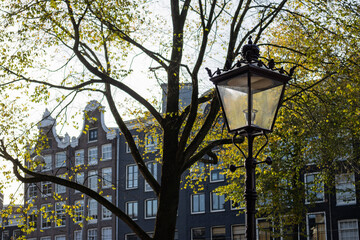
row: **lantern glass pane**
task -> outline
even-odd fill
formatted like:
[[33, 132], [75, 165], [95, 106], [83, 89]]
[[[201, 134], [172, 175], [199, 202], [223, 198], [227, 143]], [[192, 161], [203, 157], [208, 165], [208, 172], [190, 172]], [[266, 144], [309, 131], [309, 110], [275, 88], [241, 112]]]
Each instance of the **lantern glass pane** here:
[[217, 85], [218, 90], [223, 109], [224, 113], [225, 114], [230, 131], [243, 127], [247, 125], [247, 119], [245, 119], [244, 112], [248, 112], [248, 94], [249, 92], [247, 84], [248, 84], [248, 79], [247, 74], [243, 74], [222, 82]]
[[282, 92], [284, 85], [282, 82], [276, 81], [268, 78], [264, 78], [253, 74], [251, 78], [252, 100], [253, 107], [252, 108], [253, 115], [252, 122], [252, 126], [261, 128], [271, 130], [279, 103]]

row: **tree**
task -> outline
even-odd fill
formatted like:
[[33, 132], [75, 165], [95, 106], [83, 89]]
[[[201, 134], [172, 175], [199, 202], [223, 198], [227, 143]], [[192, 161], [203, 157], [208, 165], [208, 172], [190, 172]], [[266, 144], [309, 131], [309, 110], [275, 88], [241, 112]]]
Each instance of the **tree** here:
[[[209, 137], [219, 111], [218, 99], [213, 92], [199, 97], [204, 62], [212, 66], [212, 59], [219, 61], [227, 70], [240, 54], [241, 47], [251, 34], [255, 43], [259, 41], [263, 33], [277, 18], [287, 1], [283, 0], [276, 3], [269, 3], [265, 1], [224, 1], [208, 0], [193, 2], [189, 0], [182, 1], [174, 0], [158, 3], [166, 5], [166, 15], [152, 14], [154, 2], [138, 1], [75, 1], [65, 0], [63, 1], [34, 1], [29, 2], [9, 1], [2, 1], [2, 58], [1, 63], [3, 92], [8, 99], [13, 100], [11, 91], [21, 91], [29, 97], [28, 101], [40, 104], [56, 99], [59, 109], [58, 114], [62, 115], [82, 92], [105, 98], [116, 123], [129, 145], [133, 158], [139, 169], [158, 197], [158, 210], [154, 235], [153, 239], [173, 239], [174, 235], [180, 187], [180, 176], [191, 166], [206, 154], [211, 154], [212, 148], [231, 143], [231, 139], [221, 136]], [[162, 150], [161, 161], [162, 165], [161, 184], [157, 182], [146, 167], [132, 135], [124, 122], [123, 113], [117, 106], [115, 90], [129, 96], [144, 108], [161, 130]], [[124, 222], [142, 239], [151, 239], [144, 231], [121, 210], [96, 193], [83, 186], [57, 177], [34, 172], [23, 164], [30, 160], [24, 149], [25, 144], [33, 146], [36, 142], [23, 135], [15, 141], [9, 136], [5, 137], [0, 148], [1, 157], [13, 163], [15, 176], [22, 182], [32, 182], [49, 181], [76, 189], [87, 194], [109, 209]], [[147, 57], [149, 65], [144, 64], [156, 80], [167, 84], [166, 112], [162, 115], [154, 105], [122, 80], [132, 77], [131, 70], [125, 70], [132, 56], [140, 53]], [[184, 109], [179, 108], [179, 89], [183, 82], [190, 82], [192, 86], [191, 104]], [[198, 114], [199, 105], [209, 101], [210, 109], [200, 122]], [[217, 54], [209, 54], [214, 48]], [[4, 128], [9, 126], [3, 122]]]
[[[275, 127], [275, 131], [271, 135], [268, 149], [263, 154], [271, 156], [274, 161], [272, 167], [263, 166], [259, 168], [257, 184], [260, 194], [258, 204], [260, 208], [257, 216], [266, 217], [274, 223], [275, 234], [288, 234], [293, 232], [292, 225], [304, 223], [304, 215], [312, 205], [304, 205], [305, 200], [311, 202], [316, 201], [316, 193], [334, 194], [337, 173], [359, 173], [359, 97], [359, 75], [358, 71], [359, 45], [357, 40], [359, 15], [357, 10], [360, 4], [352, 1], [331, 2], [323, 1], [293, 1], [269, 33], [269, 42], [268, 46], [270, 58], [274, 58], [277, 63], [284, 65], [288, 64], [297, 66], [296, 75], [286, 92], [286, 96]], [[218, 190], [226, 194], [229, 198], [239, 202], [243, 201], [242, 196], [242, 186], [239, 182], [243, 173], [238, 170], [234, 173], [227, 173], [232, 179], [232, 183]], [[319, 177], [315, 179], [312, 189], [308, 189], [304, 182], [303, 176], [308, 170], [320, 172]], [[324, 183], [326, 188], [321, 188]], [[288, 218], [284, 219], [285, 214]]]

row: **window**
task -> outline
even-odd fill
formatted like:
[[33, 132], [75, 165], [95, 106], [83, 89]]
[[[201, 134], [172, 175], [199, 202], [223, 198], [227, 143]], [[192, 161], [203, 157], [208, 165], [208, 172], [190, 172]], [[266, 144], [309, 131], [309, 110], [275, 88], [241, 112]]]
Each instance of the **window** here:
[[326, 240], [326, 232], [325, 217], [325, 213], [309, 213], [311, 214], [307, 214], [307, 231], [308, 239]]
[[59, 236], [55, 236], [55, 240], [64, 240], [67, 238], [63, 235]]
[[356, 192], [355, 181], [355, 177], [354, 173], [351, 173], [347, 174], [340, 174], [335, 176], [336, 186], [335, 184], [336, 192], [336, 201], [337, 205], [357, 204], [356, 203]]
[[9, 231], [3, 231], [2, 234], [2, 239], [5, 240], [9, 239]]
[[234, 225], [231, 227], [232, 231], [232, 238], [230, 239], [235, 240], [243, 240], [245, 239], [246, 229], [245, 225]]
[[267, 221], [264, 219], [257, 219], [257, 224], [256, 228], [258, 239], [259, 240], [271, 240], [272, 238], [272, 232], [271, 223]]
[[94, 148], [89, 148], [88, 153], [88, 164], [91, 165], [96, 165], [98, 162], [98, 148], [96, 147], [92, 147]]
[[27, 213], [28, 217], [27, 218], [27, 223], [30, 228], [36, 228], [37, 226], [37, 214], [38, 216], [37, 209], [35, 208], [31, 208]]
[[[55, 184], [55, 192], [59, 194], [61, 194], [66, 192], [66, 187], [62, 185], [58, 184]], [[57, 177], [65, 179], [66, 177], [64, 174], [62, 175], [57, 175]]]
[[320, 181], [317, 175], [319, 174], [315, 173], [312, 173], [310, 174], [305, 174], [305, 184], [306, 194], [306, 198], [305, 202], [307, 203], [314, 202], [320, 202], [324, 201], [324, 186], [322, 182], [320, 182]]
[[44, 165], [42, 170], [45, 171], [51, 170], [52, 168], [52, 156], [50, 155], [45, 155], [44, 158]]
[[[102, 219], [104, 220], [111, 219], [112, 215], [112, 212], [106, 208], [107, 207], [102, 206]], [[105, 197], [108, 201], [112, 202], [112, 197], [110, 194], [109, 196], [105, 196]]]
[[20, 237], [21, 236], [21, 232], [20, 229], [15, 230], [13, 232], [13, 236], [14, 238], [12, 239], [16, 239]]
[[191, 195], [191, 213], [193, 214], [200, 213], [204, 213], [205, 211], [205, 194], [203, 193], [199, 194], [195, 194]]
[[211, 233], [211, 239], [214, 240], [226, 240], [226, 230], [224, 226], [220, 226], [222, 227], [212, 227], [211, 231], [212, 235]]
[[41, 237], [40, 240], [51, 240], [51, 237]]
[[97, 229], [89, 229], [88, 232], [88, 238], [86, 239], [91, 240], [97, 240]]
[[89, 142], [97, 141], [98, 137], [98, 129], [90, 129], [89, 132]]
[[102, 159], [103, 161], [108, 160], [110, 160], [112, 157], [112, 145], [110, 144], [105, 144], [107, 145], [102, 145]]
[[75, 166], [84, 165], [84, 151], [82, 148], [81, 150], [77, 150], [75, 153]]
[[56, 168], [65, 167], [66, 165], [66, 153], [64, 152], [58, 152], [60, 153], [56, 153], [55, 158], [55, 166]]
[[82, 240], [82, 231], [80, 230], [76, 231], [74, 231], [74, 240]]
[[112, 228], [110, 227], [105, 227], [107, 228], [102, 228], [102, 232], [101, 236], [102, 234], [101, 239], [104, 240], [112, 240]]
[[98, 217], [98, 205], [96, 201], [97, 200], [91, 199], [89, 201], [88, 208], [89, 206], [88, 211], [88, 215], [91, 219], [90, 218], [89, 222], [96, 222]]
[[33, 198], [37, 196], [37, 185], [34, 183], [30, 183], [28, 186], [28, 196], [29, 198]]
[[57, 202], [55, 205], [56, 219], [55, 226], [58, 227], [65, 226], [66, 224], [66, 219], [65, 210], [64, 208], [65, 202]]
[[[154, 176], [155, 180], [157, 180], [157, 163], [155, 162], [147, 162], [146, 165], [151, 174]], [[150, 185], [146, 182], [146, 179], [145, 182], [145, 191], [151, 191], [152, 189]]]
[[102, 171], [102, 188], [110, 188], [112, 185], [112, 168], [103, 168]]
[[126, 234], [125, 237], [126, 240], [139, 240], [139, 238], [134, 234]]
[[50, 217], [51, 211], [51, 205], [49, 204], [45, 204], [40, 207], [43, 209], [41, 217], [41, 228], [50, 228], [51, 226], [51, 221]]
[[148, 133], [147, 135], [146, 133], [145, 140], [145, 150], [151, 152], [156, 150], [158, 139], [157, 141], [157, 136], [156, 136], [152, 133]]
[[353, 219], [351, 220], [342, 220], [338, 221], [339, 235], [339, 240], [359, 240], [358, 219]]
[[145, 201], [146, 207], [145, 206], [146, 210], [144, 211], [146, 211], [145, 218], [154, 218], [156, 217], [157, 209], [157, 199], [149, 199]]
[[216, 167], [215, 169], [211, 170], [210, 175], [210, 182], [215, 182], [224, 181], [225, 177], [225, 175], [220, 173], [224, 170], [220, 167], [221, 165], [220, 161], [215, 167]]
[[205, 237], [205, 228], [193, 228], [195, 229], [191, 229], [191, 232], [192, 240], [203, 240], [207, 239]]
[[97, 191], [97, 187], [98, 187], [97, 183], [98, 179], [98, 175], [97, 170], [93, 170], [88, 172], [88, 187], [91, 189], [95, 191]]
[[83, 218], [84, 212], [84, 200], [77, 200], [76, 202], [75, 200], [74, 207], [75, 205], [74, 214], [74, 218], [75, 222], [81, 222]]
[[84, 172], [77, 172], [75, 175], [75, 182], [79, 184], [84, 185]]
[[225, 202], [225, 196], [223, 195], [219, 195], [216, 193], [212, 192], [211, 195], [211, 211], [221, 211], [225, 210], [224, 206]]
[[129, 217], [133, 219], [137, 219], [138, 217], [138, 203], [137, 201], [133, 201], [131, 202], [127, 202], [126, 205], [126, 213]]
[[52, 183], [50, 182], [42, 182], [41, 185], [42, 196], [45, 197], [47, 197], [51, 195], [52, 191]]
[[[138, 148], [139, 146], [139, 140], [137, 135], [134, 135], [133, 138], [135, 143]], [[125, 142], [125, 149], [126, 153], [131, 153], [131, 150], [127, 142]]]
[[129, 189], [134, 189], [138, 187], [138, 169], [137, 165], [128, 165], [126, 168], [126, 188]]

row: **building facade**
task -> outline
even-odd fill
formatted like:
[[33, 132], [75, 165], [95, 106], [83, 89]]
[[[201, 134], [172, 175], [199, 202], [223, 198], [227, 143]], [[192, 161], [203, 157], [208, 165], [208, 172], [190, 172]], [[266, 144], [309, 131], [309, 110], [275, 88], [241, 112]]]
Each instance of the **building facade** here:
[[[35, 169], [43, 174], [56, 175], [84, 185], [95, 191], [99, 192], [114, 203], [151, 235], [154, 230], [157, 202], [156, 196], [139, 172], [124, 138], [117, 129], [108, 129], [104, 122], [103, 108], [97, 101], [92, 101], [86, 107], [84, 113], [84, 123], [79, 136], [70, 138], [67, 134], [63, 137], [57, 135], [55, 128], [56, 121], [47, 110], [38, 128], [46, 137], [47, 147], [41, 152], [41, 158], [34, 157], [33, 163], [41, 162]], [[125, 224], [98, 203], [81, 192], [49, 182], [42, 182], [35, 184], [25, 184], [25, 197], [24, 206], [27, 225], [35, 228], [25, 239], [36, 240], [78, 240], [82, 239], [95, 240], [134, 240], [138, 239]], [[354, 184], [360, 180], [358, 174], [345, 172], [335, 175], [336, 187], [330, 191], [322, 184], [318, 184], [316, 192], [311, 192], [315, 183], [317, 171], [310, 171], [302, 176], [306, 191], [305, 204], [308, 210], [304, 215], [305, 226], [296, 226], [294, 233], [281, 238], [275, 238], [270, 223], [261, 218], [257, 220], [259, 228], [257, 234], [259, 240], [281, 239], [322, 240], [359, 240], [359, 222], [360, 218], [359, 187]], [[175, 238], [181, 240], [236, 240], [245, 239], [245, 214], [239, 214], [239, 209], [232, 205], [230, 201], [225, 201], [225, 196], [218, 195], [213, 191], [219, 186], [226, 184], [226, 175], [220, 174], [221, 170], [211, 170], [200, 163], [201, 171], [209, 171], [209, 177], [204, 182], [204, 189], [195, 193], [191, 188], [181, 189]], [[157, 160], [158, 144], [156, 139], [137, 129], [132, 123], [127, 123], [134, 137], [144, 155], [146, 165], [155, 178], [160, 181], [161, 167]], [[1, 240], [18, 236], [19, 230], [14, 223], [10, 227], [8, 219], [2, 218]], [[71, 211], [64, 206], [76, 205]], [[315, 204], [310, 204], [310, 195], [312, 202], [315, 197]], [[187, 181], [185, 173], [182, 182]], [[324, 192], [333, 192], [325, 195]]]

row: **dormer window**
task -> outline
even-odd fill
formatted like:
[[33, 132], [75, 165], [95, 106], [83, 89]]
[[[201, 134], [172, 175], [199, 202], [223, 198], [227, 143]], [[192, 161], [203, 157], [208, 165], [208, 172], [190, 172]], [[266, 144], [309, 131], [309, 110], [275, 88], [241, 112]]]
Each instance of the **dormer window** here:
[[98, 129], [97, 128], [89, 130], [89, 142], [97, 141], [98, 137]]

